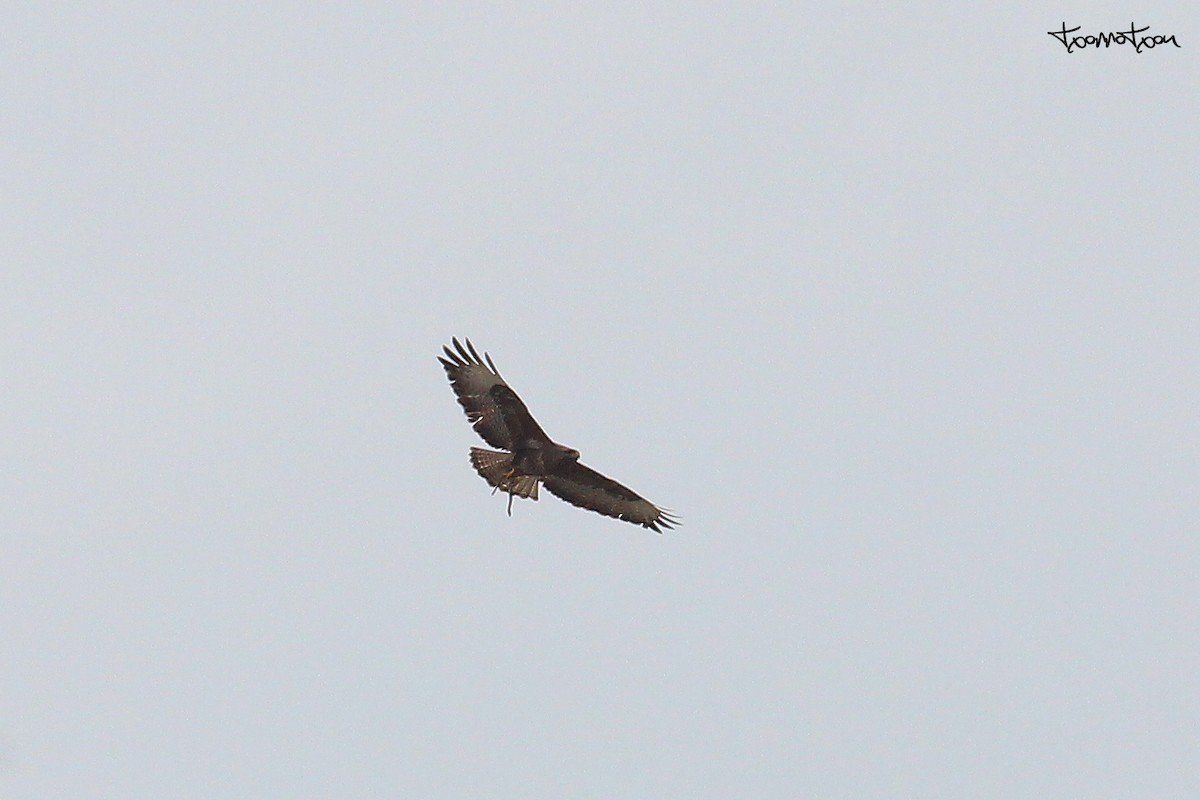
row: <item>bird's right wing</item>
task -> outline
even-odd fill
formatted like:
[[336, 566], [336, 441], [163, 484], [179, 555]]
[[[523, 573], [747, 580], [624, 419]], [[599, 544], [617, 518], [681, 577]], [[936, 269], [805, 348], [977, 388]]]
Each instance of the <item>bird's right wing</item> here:
[[438, 357], [444, 368], [459, 402], [477, 433], [490, 445], [507, 450], [515, 450], [516, 443], [531, 436], [546, 437], [515, 392], [505, 383], [488, 354], [481, 358], [468, 338], [465, 347], [454, 337], [454, 350], [444, 346], [445, 357]]

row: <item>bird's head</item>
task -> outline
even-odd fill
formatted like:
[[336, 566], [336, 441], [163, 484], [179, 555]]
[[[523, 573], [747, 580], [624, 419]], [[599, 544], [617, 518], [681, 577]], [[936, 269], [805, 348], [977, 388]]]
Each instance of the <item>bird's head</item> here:
[[577, 461], [580, 457], [580, 452], [572, 448], [566, 448], [564, 453], [565, 457], [573, 461]]

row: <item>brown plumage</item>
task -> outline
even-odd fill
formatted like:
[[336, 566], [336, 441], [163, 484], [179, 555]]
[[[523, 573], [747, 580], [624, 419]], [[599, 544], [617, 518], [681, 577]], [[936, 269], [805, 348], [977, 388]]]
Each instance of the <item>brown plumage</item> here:
[[487, 353], [481, 358], [468, 338], [465, 347], [454, 337], [453, 348], [443, 347], [445, 357], [439, 357], [459, 402], [477, 433], [489, 444], [506, 452], [470, 447], [470, 459], [473, 467], [494, 489], [508, 493], [508, 514], [514, 496], [537, 500], [539, 481], [553, 494], [574, 505], [649, 528], [656, 532], [676, 526], [680, 521], [670, 512], [656, 506], [626, 487], [579, 463], [580, 452], [551, 441], [533, 418], [524, 403], [504, 381]]

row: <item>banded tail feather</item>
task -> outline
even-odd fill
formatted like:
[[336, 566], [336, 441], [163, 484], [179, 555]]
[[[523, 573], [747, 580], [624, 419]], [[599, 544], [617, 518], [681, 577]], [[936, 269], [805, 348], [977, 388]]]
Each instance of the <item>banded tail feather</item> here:
[[513, 495], [538, 501], [538, 477], [523, 475], [512, 475], [513, 454], [474, 447], [470, 447], [470, 462], [477, 472], [493, 489], [493, 493], [498, 490], [509, 494], [508, 512], [511, 517], [511, 503]]

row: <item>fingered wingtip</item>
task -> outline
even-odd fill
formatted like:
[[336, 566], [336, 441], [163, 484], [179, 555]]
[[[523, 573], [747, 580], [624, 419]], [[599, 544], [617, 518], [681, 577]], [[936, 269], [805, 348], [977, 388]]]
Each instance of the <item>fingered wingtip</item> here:
[[646, 524], [646, 527], [661, 535], [666, 530], [672, 530], [682, 524], [681, 518], [673, 511], [666, 509], [659, 509], [657, 517]]
[[499, 378], [500, 374], [489, 354], [485, 350], [481, 356], [468, 337], [461, 341], [456, 337], [451, 338], [453, 349], [448, 345], [443, 345], [443, 351], [450, 362], [440, 356], [439, 361], [449, 368], [456, 367], [465, 367], [475, 365], [487, 368]]

